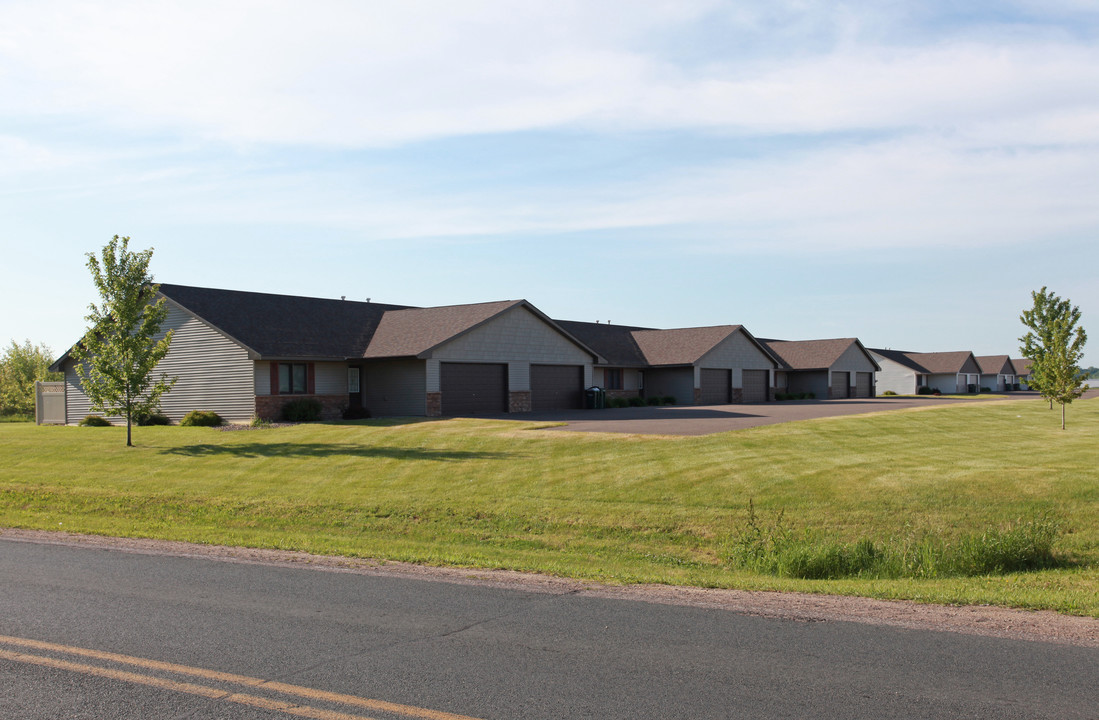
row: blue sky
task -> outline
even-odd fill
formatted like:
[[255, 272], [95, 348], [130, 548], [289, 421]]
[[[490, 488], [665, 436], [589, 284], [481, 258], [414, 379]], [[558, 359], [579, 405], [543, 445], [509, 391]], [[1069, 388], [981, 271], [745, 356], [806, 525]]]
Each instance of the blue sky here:
[[[82, 334], [87, 304], [96, 300], [84, 260], [115, 234], [130, 235], [135, 248], [155, 247], [152, 270], [160, 282], [421, 305], [527, 298], [551, 317], [663, 327], [741, 323], [757, 336], [793, 339], [858, 336], [869, 346], [1018, 355], [1019, 314], [1043, 285], [1081, 306], [1085, 328], [1099, 312], [1099, 284], [1093, 279], [1099, 233], [1099, 5], [1073, 0], [937, 3], [629, 1], [479, 2], [67, 2], [6, 0], [0, 7], [0, 230], [6, 273], [0, 288], [0, 341], [31, 339], [61, 352]], [[1094, 345], [1084, 361], [1099, 365]]]

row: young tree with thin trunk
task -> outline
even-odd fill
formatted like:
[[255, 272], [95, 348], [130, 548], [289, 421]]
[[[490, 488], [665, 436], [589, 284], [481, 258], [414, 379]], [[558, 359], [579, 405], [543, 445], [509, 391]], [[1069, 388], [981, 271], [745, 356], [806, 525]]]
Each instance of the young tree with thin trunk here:
[[164, 298], [156, 300], [158, 288], [148, 271], [153, 249], [133, 253], [128, 250], [129, 237], [116, 236], [102, 249], [101, 258], [89, 252], [87, 264], [101, 299], [99, 306], [93, 303], [86, 318], [90, 325], [82, 341], [72, 351], [83, 390], [91, 401], [93, 410], [127, 418], [126, 445], [132, 447], [132, 424], [139, 417], [158, 411], [161, 397], [170, 390], [176, 379], [162, 374], [154, 383], [153, 370], [168, 352], [173, 333], [170, 329], [160, 340], [155, 340], [167, 315]]
[[1079, 365], [1087, 335], [1079, 323], [1081, 314], [1079, 308], [1044, 288], [1032, 293], [1033, 307], [1024, 311], [1020, 319], [1029, 330], [1020, 340], [1022, 353], [1031, 359], [1029, 386], [1050, 401], [1050, 407], [1055, 402], [1061, 405], [1061, 427], [1065, 429], [1065, 406], [1083, 394], [1089, 387], [1083, 384], [1083, 377]]

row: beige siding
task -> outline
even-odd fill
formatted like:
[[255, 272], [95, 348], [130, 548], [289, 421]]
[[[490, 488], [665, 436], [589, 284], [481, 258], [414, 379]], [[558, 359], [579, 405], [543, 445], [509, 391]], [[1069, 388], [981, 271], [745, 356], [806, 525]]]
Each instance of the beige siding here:
[[829, 386], [829, 372], [824, 370], [818, 371], [793, 371], [788, 374], [788, 392], [795, 393], [813, 393], [816, 399], [827, 399]]
[[[176, 423], [190, 410], [213, 410], [228, 421], [246, 421], [255, 413], [254, 396], [255, 382], [253, 364], [245, 349], [172, 303], [168, 302], [168, 315], [163, 327], [164, 332], [175, 330], [169, 353], [154, 370], [153, 375], [157, 379], [162, 373], [178, 379], [172, 390], [162, 398], [161, 410]], [[90, 402], [81, 389], [71, 363], [66, 363], [66, 379], [69, 393], [68, 422], [76, 422], [90, 412]]]
[[882, 396], [887, 390], [904, 395], [914, 394], [917, 390], [916, 383], [916, 375], [915, 371], [876, 353], [872, 353], [875, 359], [882, 368], [877, 374], [877, 393]]
[[[743, 388], [743, 380], [741, 369], [773, 370], [774, 366], [773, 361], [741, 332], [737, 331], [701, 358], [696, 364], [697, 368], [729, 368], [733, 370], [732, 384], [733, 388]], [[697, 373], [695, 387], [699, 387]], [[769, 374], [769, 385], [771, 377]]]
[[316, 362], [314, 366], [315, 393], [319, 395], [332, 395], [347, 394], [348, 390], [347, 377], [347, 370], [348, 364], [344, 362]]
[[694, 405], [694, 373], [692, 368], [668, 368], [666, 369], [650, 369], [645, 372], [645, 393], [646, 397], [661, 396], [674, 396], [678, 405]]
[[580, 364], [591, 363], [591, 356], [584, 351], [524, 307], [516, 307], [483, 325], [443, 345], [432, 353], [432, 358], [445, 361], [501, 363], [505, 362], [551, 364]]
[[423, 360], [392, 360], [388, 361], [366, 363], [363, 367], [363, 381], [365, 385], [364, 404], [371, 414], [377, 417], [390, 416], [426, 416], [427, 368]]
[[854, 377], [853, 373], [858, 372], [875, 372], [875, 369], [871, 361], [859, 348], [857, 344], [852, 344], [833, 364], [831, 369], [835, 371], [843, 371], [852, 373], [852, 378]]
[[257, 361], [254, 365], [254, 391], [256, 396], [265, 396], [271, 394], [270, 362], [262, 361]]

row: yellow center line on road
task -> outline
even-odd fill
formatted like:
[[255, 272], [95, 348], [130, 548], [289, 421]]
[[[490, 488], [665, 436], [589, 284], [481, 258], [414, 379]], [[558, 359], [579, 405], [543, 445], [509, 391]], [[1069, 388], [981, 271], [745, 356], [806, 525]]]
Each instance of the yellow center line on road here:
[[[426, 720], [479, 720], [478, 718], [338, 693], [234, 674], [108, 652], [29, 639], [0, 635], [0, 644], [79, 656], [152, 670], [166, 672], [256, 688], [317, 701], [323, 701]], [[248, 705], [321, 720], [372, 720], [363, 716], [345, 714], [237, 693], [233, 693], [215, 688], [124, 671], [0, 649], [0, 658], [51, 667]]]

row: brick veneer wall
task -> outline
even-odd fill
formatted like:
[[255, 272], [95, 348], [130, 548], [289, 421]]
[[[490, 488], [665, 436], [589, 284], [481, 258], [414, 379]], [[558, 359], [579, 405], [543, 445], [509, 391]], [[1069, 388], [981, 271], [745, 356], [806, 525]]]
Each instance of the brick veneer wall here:
[[701, 388], [696, 387], [693, 391], [693, 405], [700, 405], [702, 401], [702, 392]]
[[743, 388], [732, 388], [731, 393], [731, 403], [735, 404], [739, 404], [743, 403]]
[[321, 419], [341, 419], [343, 411], [348, 406], [348, 398], [347, 394], [333, 395], [257, 395], [255, 401], [255, 412], [258, 417], [268, 420], [275, 421], [281, 420], [283, 406], [290, 401], [305, 398], [314, 398], [322, 403]]
[[442, 414], [442, 392], [426, 392], [426, 415], [429, 417], [440, 417]]
[[636, 397], [640, 396], [640, 391], [636, 390], [605, 389], [607, 399]]
[[509, 391], [508, 413], [530, 412], [532, 409], [531, 391]]

